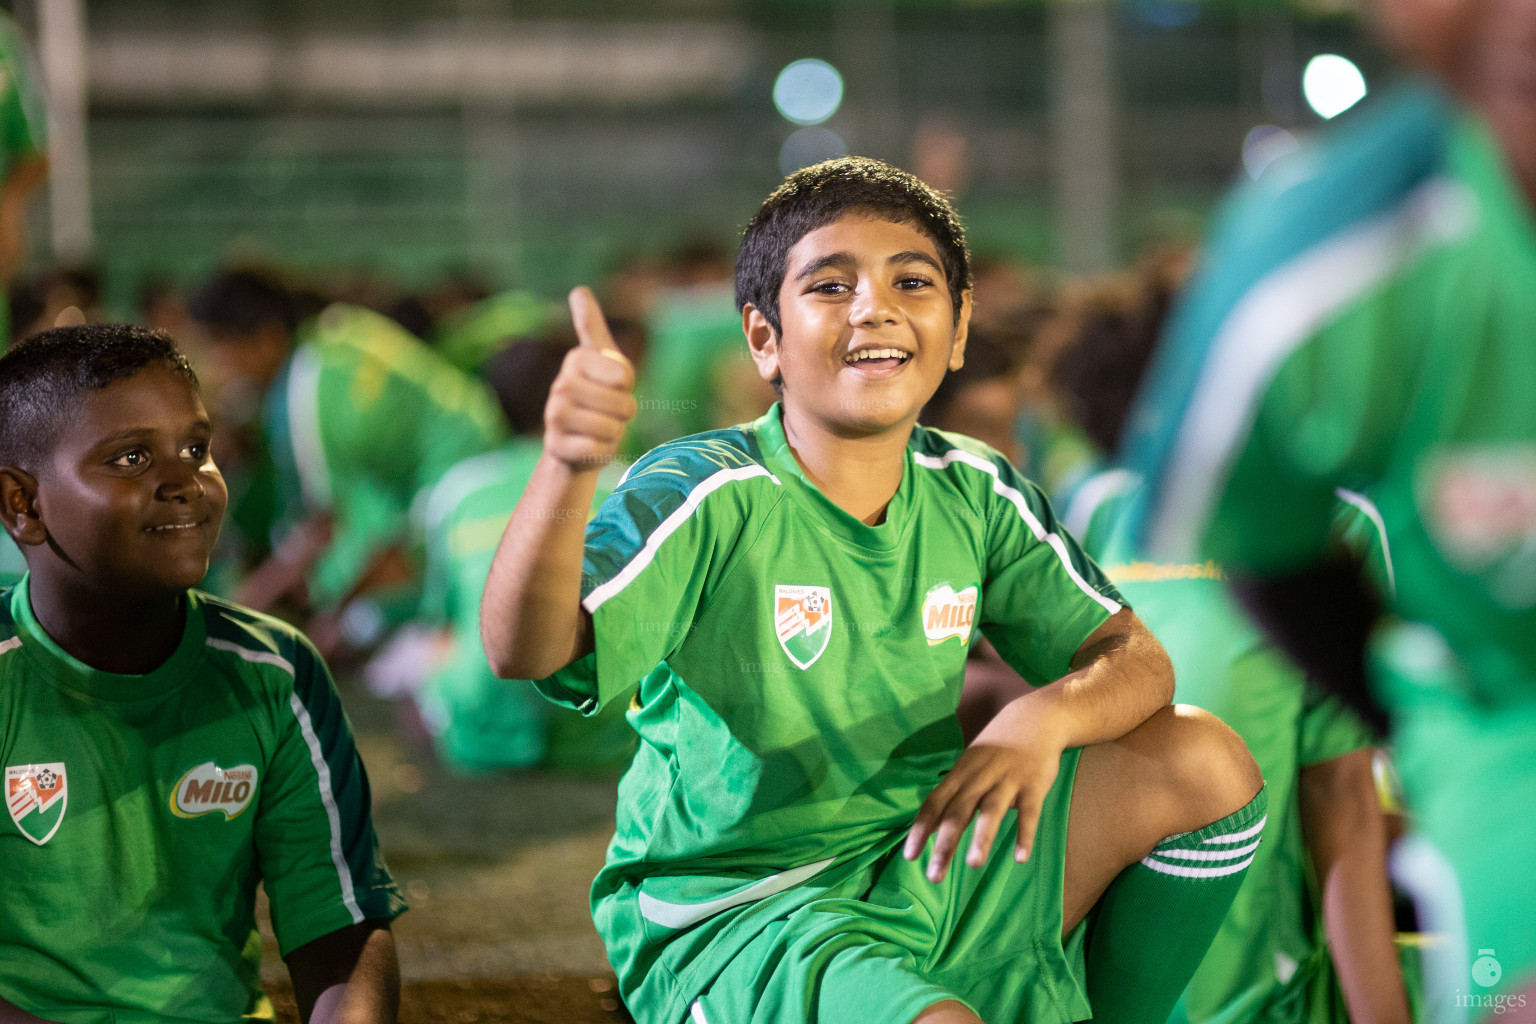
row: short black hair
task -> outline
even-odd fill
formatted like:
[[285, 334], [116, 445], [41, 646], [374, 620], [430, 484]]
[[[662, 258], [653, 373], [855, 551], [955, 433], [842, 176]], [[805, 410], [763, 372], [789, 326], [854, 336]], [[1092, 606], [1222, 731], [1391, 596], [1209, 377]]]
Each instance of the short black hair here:
[[205, 326], [242, 335], [251, 335], [270, 325], [276, 325], [290, 335], [296, 331], [299, 321], [299, 304], [292, 293], [271, 277], [248, 270], [232, 270], [219, 273], [197, 289], [188, 300], [188, 311], [192, 319]]
[[1127, 417], [1157, 344], [1163, 326], [1176, 295], [1172, 284], [1156, 280], [1139, 281], [1133, 294], [1122, 297], [1112, 288], [1080, 314], [1071, 338], [1049, 369], [1049, 381], [1060, 399], [1065, 413], [1103, 453], [1113, 453], [1118, 449]]
[[936, 244], [958, 322], [961, 294], [972, 286], [970, 259], [960, 218], [947, 198], [911, 174], [878, 160], [861, 157], [845, 157], [817, 164], [792, 174], [766, 200], [744, 229], [735, 269], [735, 298], [738, 310], [749, 304], [763, 314], [777, 334], [781, 329], [779, 295], [785, 276], [788, 251], [805, 235], [848, 214], [861, 214], [916, 227]]
[[0, 464], [34, 472], [51, 453], [53, 444], [66, 430], [82, 395], [132, 376], [150, 365], [165, 365], [197, 387], [197, 377], [186, 359], [166, 332], [120, 322], [53, 328], [22, 340], [0, 356]]

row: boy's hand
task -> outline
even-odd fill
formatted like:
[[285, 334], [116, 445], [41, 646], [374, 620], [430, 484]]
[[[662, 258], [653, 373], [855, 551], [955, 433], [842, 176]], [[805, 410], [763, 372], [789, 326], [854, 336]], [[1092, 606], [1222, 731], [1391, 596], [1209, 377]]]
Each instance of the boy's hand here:
[[973, 868], [983, 867], [1003, 819], [1010, 810], [1017, 810], [1016, 862], [1026, 860], [1032, 847], [1044, 801], [1059, 772], [1060, 757], [1067, 745], [1047, 710], [1027, 696], [1009, 703], [962, 754], [951, 771], [925, 800], [909, 832], [903, 851], [907, 860], [916, 860], [931, 834], [935, 840], [925, 873], [931, 882], [942, 882], [965, 830], [973, 818], [978, 820], [964, 861]]
[[634, 367], [615, 345], [593, 293], [584, 286], [571, 290], [569, 303], [579, 343], [565, 358], [545, 408], [544, 450], [576, 472], [593, 471], [614, 459], [627, 424], [636, 414]]

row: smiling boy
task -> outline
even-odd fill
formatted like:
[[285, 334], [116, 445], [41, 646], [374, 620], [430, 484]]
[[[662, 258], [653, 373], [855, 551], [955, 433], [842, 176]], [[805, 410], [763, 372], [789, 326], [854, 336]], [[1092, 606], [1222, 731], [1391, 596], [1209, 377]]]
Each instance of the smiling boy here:
[[264, 883], [279, 941], [306, 1021], [393, 1021], [399, 982], [388, 921], [405, 909], [382, 862], [370, 823], [368, 783], [328, 672], [305, 638], [287, 626], [192, 589], [206, 573], [228, 495], [209, 450], [211, 427], [190, 368], [167, 335], [122, 324], [54, 329], [26, 340], [0, 358], [0, 502], [5, 528], [27, 557], [28, 576], [0, 596], [0, 765], [4, 766], [8, 815], [0, 832], [0, 1021], [222, 1022], [273, 1017], [259, 984], [260, 942], [253, 917], [256, 887]]
[[[1253, 852], [1264, 801], [1260, 776], [1238, 739], [1208, 714], [1166, 707], [1173, 683], [1165, 654], [1054, 519], [1041, 494], [984, 444], [915, 426], [945, 371], [962, 365], [972, 295], [963, 232], [948, 202], [907, 173], [853, 157], [791, 176], [748, 224], [737, 263], [737, 297], [752, 358], [783, 399], [759, 421], [662, 445], [633, 466], [586, 531], [561, 509], [584, 509], [634, 410], [632, 367], [614, 350], [590, 292], [578, 288], [571, 303], [582, 345], [568, 356], [545, 411], [545, 452], [505, 535], [486, 587], [481, 627], [491, 665], [504, 677], [534, 678], [546, 696], [588, 712], [640, 681], [630, 718], [642, 742], [620, 789], [617, 833], [593, 889], [594, 914], [630, 1009], [641, 1024], [766, 1021], [1132, 1021], [1161, 1024], [1209, 941]], [[1036, 690], [1004, 708], [968, 749], [955, 719], [967, 649], [979, 627]]]

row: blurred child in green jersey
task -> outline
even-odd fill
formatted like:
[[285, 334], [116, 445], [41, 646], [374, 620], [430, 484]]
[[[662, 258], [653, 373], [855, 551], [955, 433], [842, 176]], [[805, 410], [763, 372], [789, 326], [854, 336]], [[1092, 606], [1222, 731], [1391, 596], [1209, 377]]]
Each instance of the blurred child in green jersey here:
[[[1312, 677], [1390, 716], [1394, 748], [1416, 834], [1393, 858], [1400, 878], [1416, 892], [1424, 921], [1445, 940], [1426, 954], [1426, 1000], [1438, 1020], [1536, 1018], [1536, 817], [1515, 809], [1536, 806], [1536, 408], [1536, 27], [1532, 0], [1378, 0], [1374, 7], [1390, 42], [1433, 80], [1413, 82], [1350, 114], [1317, 145], [1272, 166], [1228, 202], [1188, 292], [1176, 310], [1129, 422], [1125, 462], [1145, 480], [1136, 543], [1160, 562], [1218, 561], [1235, 575], [1264, 622]], [[1337, 488], [1372, 496], [1392, 548], [1396, 592], [1378, 589], [1332, 543]]]
[[[906, 1021], [1163, 1022], [1214, 933], [1257, 843], [1265, 800], [1259, 773], [1235, 735], [1206, 713], [1167, 707], [1173, 681], [1164, 652], [1055, 520], [1041, 493], [986, 444], [915, 425], [943, 375], [963, 364], [971, 299], [968, 253], [955, 211], [918, 179], [880, 162], [848, 157], [793, 174], [749, 222], [737, 261], [736, 292], [751, 357], [783, 399], [758, 421], [664, 444], [633, 465], [588, 527], [582, 522], [598, 480], [636, 409], [633, 367], [614, 349], [590, 291], [571, 294], [580, 346], [568, 356], [545, 411], [545, 448], [493, 562], [481, 611], [489, 662], [502, 676], [535, 678], [546, 696], [589, 713], [639, 683], [629, 714], [641, 744], [620, 786], [617, 833], [593, 889], [594, 915], [630, 1010], [641, 1024]], [[980, 629], [1036, 690], [1011, 703], [966, 747], [955, 715], [969, 645]]]
[[[456, 770], [469, 772], [542, 766], [573, 771], [621, 769], [633, 747], [634, 735], [623, 720], [623, 702], [616, 702], [595, 719], [556, 710], [527, 682], [502, 680], [492, 672], [479, 639], [479, 603], [495, 548], [542, 452], [542, 411], [572, 338], [524, 338], [492, 355], [480, 370], [501, 403], [514, 436], [498, 449], [462, 461], [445, 472], [425, 501], [424, 526], [426, 552], [420, 620], [434, 627], [431, 669], [413, 695], [439, 756]], [[598, 485], [592, 510], [607, 497], [621, 469], [613, 463]]]
[[261, 948], [254, 911], [257, 886], [263, 884], [302, 1014], [310, 1021], [393, 1021], [398, 1000], [398, 975], [389, 921], [405, 908], [381, 858], [370, 820], [368, 782], [329, 673], [306, 639], [285, 624], [193, 590], [206, 572], [228, 498], [209, 448], [211, 426], [188, 363], [164, 333], [111, 324], [48, 330], [0, 355], [0, 511], [27, 560], [28, 576], [0, 595], [0, 754], [8, 813], [0, 834], [0, 1020], [141, 1023], [274, 1019], [259, 982]]
[[505, 437], [505, 424], [490, 392], [386, 316], [358, 306], [334, 302], [309, 318], [300, 318], [293, 297], [275, 281], [252, 272], [232, 271], [214, 277], [191, 296], [188, 312], [203, 334], [202, 356], [224, 416], [260, 421], [265, 444], [276, 473], [277, 499], [274, 553], [251, 573], [236, 594], [242, 601], [264, 610], [299, 595], [317, 613], [309, 628], [322, 651], [367, 647], [379, 639], [388, 623], [406, 618], [415, 608], [420, 525], [411, 511], [451, 465], [497, 446]]

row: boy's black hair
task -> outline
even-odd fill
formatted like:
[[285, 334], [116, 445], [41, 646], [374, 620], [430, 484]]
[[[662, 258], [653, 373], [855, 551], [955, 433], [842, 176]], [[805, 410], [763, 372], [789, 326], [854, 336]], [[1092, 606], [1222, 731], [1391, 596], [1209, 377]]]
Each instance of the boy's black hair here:
[[205, 283], [193, 293], [188, 302], [188, 312], [195, 321], [206, 326], [240, 335], [251, 335], [270, 325], [276, 325], [291, 336], [299, 324], [299, 308], [294, 296], [279, 283], [261, 274], [245, 270], [223, 271]]
[[494, 392], [515, 435], [539, 435], [543, 429], [543, 411], [566, 354], [575, 344], [575, 337], [531, 338], [517, 341], [491, 355], [481, 367], [481, 374]]
[[103, 323], [50, 329], [27, 338], [0, 355], [0, 465], [18, 467], [34, 474], [49, 455], [56, 439], [64, 433], [82, 395], [132, 376], [153, 363], [167, 366], [197, 387], [196, 375], [171, 338], [162, 331], [124, 323]]
[[1050, 371], [1050, 382], [1062, 401], [1065, 413], [1101, 451], [1111, 453], [1117, 450], [1127, 416], [1148, 365], [1175, 295], [1163, 282], [1150, 281], [1128, 307], [1092, 310], [1084, 316], [1071, 343], [1058, 355]]
[[881, 161], [862, 157], [845, 157], [810, 166], [788, 177], [766, 200], [744, 229], [735, 269], [735, 300], [739, 310], [749, 303], [763, 314], [777, 334], [781, 329], [779, 295], [784, 281], [788, 252], [803, 236], [850, 213], [911, 225], [929, 237], [937, 247], [958, 322], [961, 294], [972, 286], [970, 259], [960, 218], [946, 197], [913, 175]]

